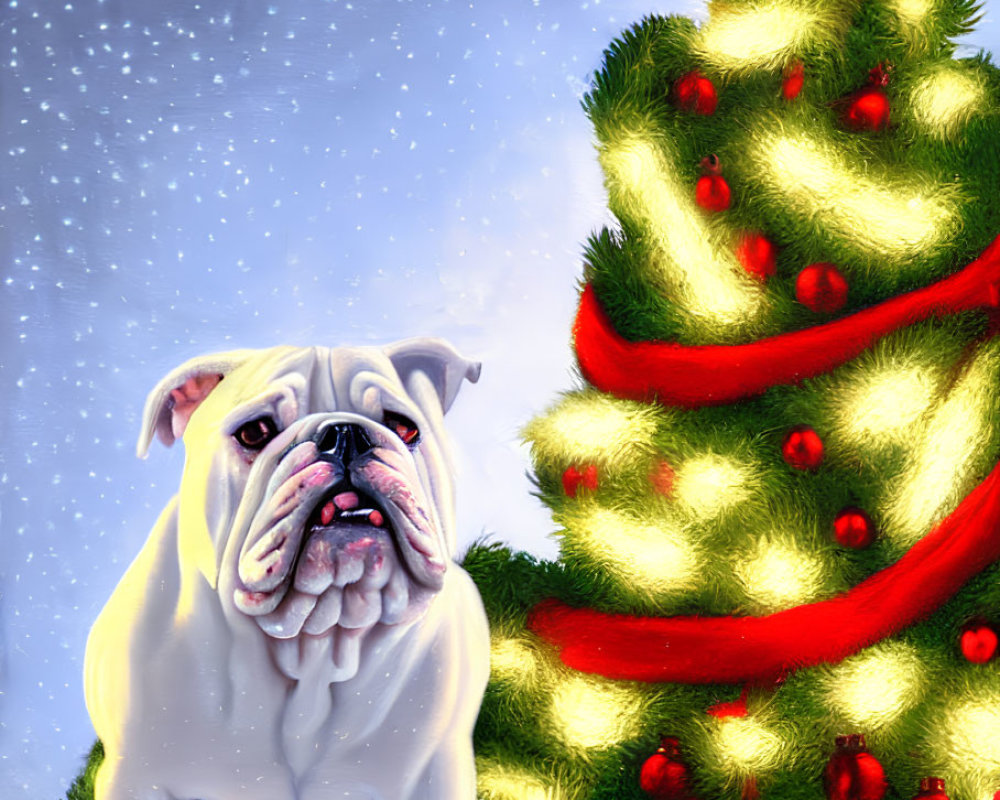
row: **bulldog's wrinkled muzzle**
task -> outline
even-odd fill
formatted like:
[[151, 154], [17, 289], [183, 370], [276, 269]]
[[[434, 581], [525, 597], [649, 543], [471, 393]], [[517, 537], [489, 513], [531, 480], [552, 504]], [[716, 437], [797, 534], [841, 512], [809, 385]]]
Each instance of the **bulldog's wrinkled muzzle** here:
[[406, 621], [422, 610], [443, 579], [445, 560], [440, 546], [442, 539], [410, 454], [405, 447], [355, 422], [335, 420], [319, 424], [308, 438], [291, 447], [276, 464], [262, 500], [251, 521], [238, 563], [239, 585], [233, 596], [238, 609], [255, 618], [262, 630], [276, 639], [291, 639], [301, 634], [324, 635], [336, 627], [352, 630]]

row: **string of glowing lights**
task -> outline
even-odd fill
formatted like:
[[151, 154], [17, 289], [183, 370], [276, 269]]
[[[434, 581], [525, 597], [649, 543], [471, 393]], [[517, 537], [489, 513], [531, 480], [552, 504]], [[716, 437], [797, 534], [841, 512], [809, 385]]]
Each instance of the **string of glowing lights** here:
[[652, 263], [645, 266], [649, 279], [663, 290], [687, 315], [685, 319], [691, 330], [703, 336], [716, 336], [728, 330], [744, 328], [760, 317], [766, 306], [763, 288], [744, 273], [729, 247], [722, 246], [701, 209], [697, 206], [690, 188], [678, 178], [678, 160], [666, 142], [636, 131], [625, 131], [601, 149], [600, 158], [608, 183], [611, 206], [620, 218], [633, 221], [647, 233], [652, 252]]
[[741, 3], [715, 3], [711, 17], [694, 38], [693, 50], [707, 62], [729, 72], [738, 73], [761, 69], [773, 69], [784, 65], [793, 56], [811, 47], [831, 45], [839, 39], [849, 22], [852, 3], [832, 2], [805, 4], [771, 0], [771, 2]]
[[751, 179], [760, 184], [763, 197], [773, 196], [784, 211], [793, 214], [801, 221], [836, 237], [839, 243], [865, 259], [876, 253], [903, 270], [918, 256], [925, 256], [946, 246], [959, 226], [958, 208], [963, 199], [957, 185], [934, 179], [915, 170], [900, 174], [855, 166], [830, 138], [801, 130], [765, 127], [754, 132], [747, 149], [749, 161], [754, 167]]
[[935, 524], [949, 512], [968, 488], [976, 472], [990, 468], [977, 444], [992, 439], [993, 433], [989, 412], [999, 402], [997, 387], [1000, 376], [1000, 341], [994, 340], [982, 346], [922, 428], [916, 429], [907, 465], [900, 477], [887, 486], [883, 512], [883, 535], [901, 550], [912, 545], [926, 532], [928, 524]]

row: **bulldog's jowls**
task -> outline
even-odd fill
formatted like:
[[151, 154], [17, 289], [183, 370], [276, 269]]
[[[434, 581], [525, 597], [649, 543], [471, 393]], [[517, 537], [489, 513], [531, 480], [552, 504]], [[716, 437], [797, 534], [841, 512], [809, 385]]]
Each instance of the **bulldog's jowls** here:
[[95, 623], [86, 650], [86, 700], [106, 755], [97, 777], [95, 800], [470, 800], [476, 796], [471, 734], [488, 674], [488, 631], [481, 601], [469, 577], [451, 560], [455, 547], [452, 486], [442, 419], [464, 379], [477, 380], [480, 365], [464, 360], [444, 342], [418, 338], [386, 348], [290, 348], [233, 352], [191, 360], [167, 376], [149, 396], [138, 450], [144, 455], [155, 432], [167, 446], [184, 434], [186, 461], [181, 487]]

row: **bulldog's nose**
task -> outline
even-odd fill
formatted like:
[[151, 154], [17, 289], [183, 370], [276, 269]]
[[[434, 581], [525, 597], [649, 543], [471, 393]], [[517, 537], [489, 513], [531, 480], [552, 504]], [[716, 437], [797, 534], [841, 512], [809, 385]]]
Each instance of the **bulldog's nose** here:
[[350, 423], [332, 423], [318, 429], [314, 437], [321, 459], [340, 463], [346, 465], [359, 456], [373, 449], [375, 445], [362, 426]]

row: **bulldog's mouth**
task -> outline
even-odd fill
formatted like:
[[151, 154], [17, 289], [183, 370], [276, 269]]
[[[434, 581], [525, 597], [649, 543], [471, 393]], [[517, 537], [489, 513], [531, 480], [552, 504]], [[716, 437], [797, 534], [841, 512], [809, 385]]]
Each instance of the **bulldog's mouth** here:
[[385, 571], [386, 549], [393, 548], [393, 529], [386, 525], [385, 515], [373, 498], [349, 485], [341, 484], [319, 502], [305, 527], [303, 542], [291, 571], [294, 576], [294, 590], [321, 598], [330, 586], [346, 587], [358, 583], [367, 576], [367, 584], [375, 583]]
[[312, 527], [329, 527], [333, 522], [366, 524], [379, 528], [383, 526], [385, 517], [373, 499], [355, 490], [349, 486], [342, 486], [339, 491], [335, 491], [329, 500], [320, 503], [316, 517], [312, 523]]
[[305, 634], [322, 637], [336, 627], [358, 633], [378, 623], [394, 625], [417, 617], [441, 582], [444, 564], [433, 544], [435, 531], [421, 502], [409, 487], [400, 465], [389, 454], [352, 465], [350, 476], [325, 462], [308, 460], [288, 468], [293, 471], [279, 481], [259, 511], [239, 563], [240, 586], [234, 591], [235, 606], [254, 618], [259, 627], [273, 639], [286, 640]]

